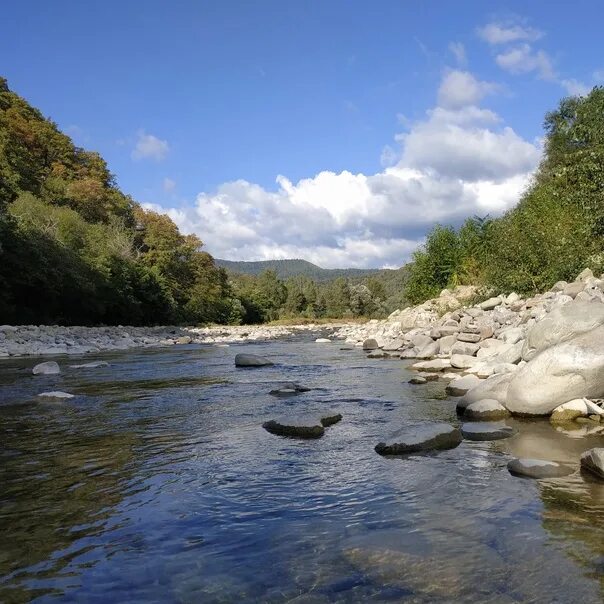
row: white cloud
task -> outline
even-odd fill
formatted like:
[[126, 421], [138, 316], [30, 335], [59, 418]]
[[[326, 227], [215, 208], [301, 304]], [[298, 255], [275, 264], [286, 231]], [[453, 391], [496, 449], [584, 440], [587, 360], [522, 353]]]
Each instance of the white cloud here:
[[156, 161], [160, 161], [164, 159], [170, 150], [168, 142], [157, 137], [151, 134], [147, 134], [144, 130], [140, 130], [137, 134], [137, 140], [134, 148], [131, 154], [132, 159], [136, 160], [147, 159], [152, 159]]
[[569, 95], [576, 96], [586, 96], [590, 92], [592, 87], [582, 82], [575, 79], [562, 79], [559, 83], [563, 86]]
[[162, 183], [162, 187], [165, 192], [169, 193], [174, 191], [176, 187], [176, 182], [173, 180], [167, 177], [165, 177]]
[[480, 81], [467, 71], [453, 70], [445, 74], [440, 86], [438, 93], [438, 101], [440, 106], [452, 109], [456, 109], [470, 105], [474, 105], [481, 101], [486, 95], [496, 92], [499, 88], [496, 84]]
[[541, 79], [548, 80], [555, 80], [557, 76], [554, 69], [552, 60], [546, 52], [542, 50], [535, 51], [529, 44], [523, 44], [511, 48], [497, 55], [495, 60], [500, 67], [512, 74], [518, 74], [536, 72]]
[[[438, 96], [449, 105], [432, 108], [420, 121], [406, 123], [406, 130], [395, 138], [400, 147], [385, 151], [387, 167], [375, 174], [323, 171], [312, 177], [293, 182], [284, 176], [277, 176], [275, 188], [271, 190], [244, 180], [223, 183], [215, 191], [199, 193], [193, 208], [154, 208], [168, 213], [184, 232], [196, 232], [205, 243], [207, 250], [218, 257], [243, 260], [302, 257], [325, 267], [401, 266], [435, 222], [458, 224], [469, 215], [499, 214], [516, 203], [540, 158], [540, 147], [523, 139], [502, 121], [496, 113], [472, 104], [491, 90], [467, 73], [463, 77], [474, 91], [464, 98], [447, 93]], [[444, 75], [442, 90], [450, 75]]]
[[543, 32], [536, 29], [518, 24], [505, 24], [493, 22], [477, 29], [478, 36], [491, 45], [509, 44], [507, 43], [522, 41], [529, 41], [533, 42], [543, 37]]
[[467, 64], [467, 57], [465, 47], [462, 42], [451, 42], [449, 45], [449, 50], [454, 56], [457, 63], [460, 67], [465, 67]]

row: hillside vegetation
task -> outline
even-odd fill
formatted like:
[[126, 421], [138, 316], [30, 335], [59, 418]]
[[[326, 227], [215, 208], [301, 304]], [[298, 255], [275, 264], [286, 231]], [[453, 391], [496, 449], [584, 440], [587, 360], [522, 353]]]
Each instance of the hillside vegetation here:
[[571, 280], [586, 265], [599, 272], [604, 269], [604, 88], [596, 86], [588, 96], [564, 98], [557, 109], [546, 115], [544, 157], [531, 183], [516, 206], [498, 219], [471, 217], [458, 229], [448, 226], [438, 225], [429, 233], [425, 245], [414, 254], [405, 296], [411, 302], [420, 302], [435, 295], [444, 288], [462, 284], [482, 285], [487, 290], [532, 294], [550, 288], [557, 280]]
[[356, 268], [342, 269], [325, 269], [303, 259], [291, 259], [256, 261], [234, 261], [215, 259], [216, 265], [236, 274], [258, 275], [267, 270], [273, 270], [279, 279], [286, 279], [302, 275], [310, 278], [318, 282], [329, 281], [340, 277], [349, 278], [360, 278], [378, 274], [387, 269], [360, 269]]
[[557, 280], [572, 278], [584, 265], [600, 271], [604, 266], [604, 88], [597, 87], [586, 97], [569, 97], [545, 118], [545, 151], [542, 163], [518, 205], [500, 218], [472, 217], [458, 229], [438, 224], [428, 235], [425, 245], [414, 254], [412, 263], [396, 271], [326, 270], [301, 259], [251, 263], [216, 262], [195, 235], [182, 235], [169, 217], [147, 210], [119, 189], [101, 155], [78, 147], [49, 120], [10, 89], [0, 77], [0, 323], [114, 324], [231, 323], [258, 323], [277, 319], [382, 317], [406, 304], [420, 302], [437, 294], [444, 288], [467, 283], [490, 289], [528, 294], [550, 287]]

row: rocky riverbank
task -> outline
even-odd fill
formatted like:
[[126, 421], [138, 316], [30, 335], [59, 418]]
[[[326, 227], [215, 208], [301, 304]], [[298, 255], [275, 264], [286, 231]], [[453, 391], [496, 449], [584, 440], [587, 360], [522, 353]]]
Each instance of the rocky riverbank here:
[[138, 348], [194, 344], [221, 344], [251, 341], [263, 341], [288, 336], [299, 332], [332, 331], [342, 325], [310, 325], [274, 326], [267, 325], [255, 326], [176, 327], [143, 327], [113, 326], [109, 327], [53, 326], [0, 326], [0, 358], [24, 356], [72, 355]]
[[411, 367], [421, 373], [414, 383], [424, 383], [432, 379], [449, 380], [448, 394], [462, 397], [458, 407], [463, 412], [472, 404], [489, 401], [471, 409], [468, 413], [480, 413], [485, 420], [490, 408], [493, 417], [508, 413], [525, 416], [552, 415], [552, 421], [584, 421], [604, 431], [604, 410], [600, 399], [604, 398], [604, 275], [598, 278], [588, 269], [584, 269], [572, 283], [557, 282], [549, 292], [525, 299], [515, 293], [494, 297], [472, 306], [462, 306], [473, 293], [470, 287], [443, 291], [440, 297], [418, 306], [395, 312], [386, 321], [374, 321], [362, 326], [345, 326], [335, 333], [349, 343], [362, 347], [373, 357], [394, 357], [418, 360]]

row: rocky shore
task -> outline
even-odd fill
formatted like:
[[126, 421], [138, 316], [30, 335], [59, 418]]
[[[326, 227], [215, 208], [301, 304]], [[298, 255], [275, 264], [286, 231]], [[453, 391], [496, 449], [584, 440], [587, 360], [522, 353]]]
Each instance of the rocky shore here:
[[[588, 269], [584, 269], [572, 283], [557, 282], [550, 291], [525, 300], [515, 293], [493, 297], [472, 306], [463, 306], [465, 300], [475, 294], [473, 288], [461, 287], [453, 291], [444, 290], [438, 298], [430, 300], [419, 306], [394, 312], [386, 321], [374, 321], [361, 326], [346, 326], [337, 331], [336, 335], [376, 356], [418, 359], [411, 367], [421, 373], [417, 377], [445, 379], [449, 381], [448, 391], [453, 396], [463, 396], [458, 407], [465, 412], [466, 407], [483, 400], [495, 401], [507, 413], [526, 416], [552, 415], [553, 421], [570, 421], [582, 416], [599, 423], [604, 414], [601, 399], [604, 395], [604, 275], [598, 278]], [[494, 416], [503, 413], [492, 404]], [[483, 409], [484, 418], [489, 414]]]
[[172, 326], [152, 327], [113, 326], [109, 327], [53, 326], [20, 326], [0, 325], [0, 358], [25, 356], [72, 355], [147, 347], [156, 347], [191, 344], [221, 344], [251, 341], [263, 341], [288, 336], [298, 332], [331, 331], [342, 325], [310, 325], [274, 326], [267, 325], [253, 326], [177, 327]]

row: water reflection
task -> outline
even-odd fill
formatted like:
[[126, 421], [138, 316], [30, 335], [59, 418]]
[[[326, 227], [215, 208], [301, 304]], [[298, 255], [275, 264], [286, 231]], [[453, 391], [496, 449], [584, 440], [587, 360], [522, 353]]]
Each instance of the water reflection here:
[[[598, 444], [601, 435], [578, 438], [555, 430], [548, 422], [506, 421], [519, 432], [510, 439], [492, 442], [465, 442], [454, 450], [390, 460], [374, 454], [373, 445], [390, 431], [417, 419], [456, 422], [455, 401], [443, 398], [443, 384], [408, 385], [409, 374], [399, 362], [365, 359], [360, 353], [298, 340], [245, 346], [247, 352], [269, 354], [282, 363], [257, 371], [235, 370], [232, 357], [244, 347], [200, 347], [110, 355], [108, 367], [85, 371], [67, 370], [59, 376], [35, 380], [25, 371], [30, 360], [0, 364], [0, 528], [4, 537], [0, 547], [0, 600], [8, 602], [66, 600], [189, 602], [335, 602], [382, 601], [439, 602], [600, 602], [602, 594], [604, 486], [578, 472], [579, 453]], [[309, 442], [274, 437], [260, 427], [265, 419], [300, 409], [311, 412], [337, 408], [345, 417], [320, 440]], [[536, 457], [575, 464], [577, 471], [562, 480], [532, 481], [512, 477], [505, 467], [511, 456]], [[35, 394], [50, 387], [78, 394], [72, 402], [46, 404], [35, 403]], [[312, 391], [285, 398], [269, 396], [269, 391], [285, 380], [313, 387]]]

